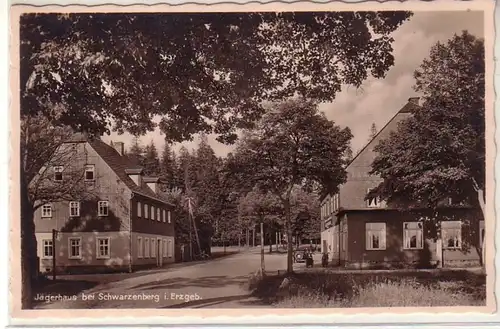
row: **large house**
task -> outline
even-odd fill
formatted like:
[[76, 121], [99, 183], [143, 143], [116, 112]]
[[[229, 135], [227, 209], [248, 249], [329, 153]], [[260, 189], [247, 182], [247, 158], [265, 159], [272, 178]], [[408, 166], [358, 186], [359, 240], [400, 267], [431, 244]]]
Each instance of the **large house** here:
[[419, 102], [419, 98], [411, 98], [403, 107], [354, 158], [347, 167], [347, 181], [339, 187], [339, 194], [322, 196], [321, 205], [321, 250], [329, 254], [329, 261], [335, 265], [353, 268], [402, 267], [410, 266], [429, 267], [450, 267], [479, 265], [484, 235], [484, 222], [481, 210], [466, 206], [451, 204], [451, 200], [445, 202], [437, 209], [411, 207], [407, 209], [393, 208], [377, 199], [366, 199], [367, 194], [382, 181], [380, 177], [369, 174], [375, 156], [374, 147], [383, 139], [387, 138], [392, 131], [396, 130], [399, 123], [409, 117]]
[[[53, 202], [45, 202], [39, 206], [34, 215], [35, 228], [41, 272], [51, 271], [55, 256], [56, 271], [61, 272], [91, 272], [113, 270], [123, 270], [132, 271], [136, 268], [161, 266], [175, 261], [174, 221], [171, 215], [172, 206], [160, 197], [158, 187], [159, 179], [155, 177], [145, 177], [142, 169], [124, 154], [124, 143], [116, 143], [109, 145], [98, 138], [89, 140], [85, 135], [77, 134], [55, 151], [61, 153], [72, 149], [71, 157], [64, 161], [47, 165], [43, 168], [45, 175], [50, 178], [43, 183], [53, 186], [63, 186], [65, 180], [75, 180], [75, 188], [83, 186], [81, 197], [75, 196], [73, 200]], [[31, 184], [37, 183], [40, 177], [36, 177]]]

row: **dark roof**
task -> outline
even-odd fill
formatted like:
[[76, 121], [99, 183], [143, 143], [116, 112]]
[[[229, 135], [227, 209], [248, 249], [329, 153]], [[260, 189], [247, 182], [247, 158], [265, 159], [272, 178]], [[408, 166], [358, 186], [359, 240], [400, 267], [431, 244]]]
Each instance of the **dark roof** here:
[[136, 185], [134, 181], [128, 176], [127, 172], [139, 172], [143, 169], [135, 163], [130, 158], [125, 155], [121, 155], [111, 146], [99, 139], [96, 138], [87, 140], [90, 145], [109, 166], [126, 186], [133, 192], [170, 205], [168, 202], [155, 193], [145, 184], [141, 184], [141, 186]]

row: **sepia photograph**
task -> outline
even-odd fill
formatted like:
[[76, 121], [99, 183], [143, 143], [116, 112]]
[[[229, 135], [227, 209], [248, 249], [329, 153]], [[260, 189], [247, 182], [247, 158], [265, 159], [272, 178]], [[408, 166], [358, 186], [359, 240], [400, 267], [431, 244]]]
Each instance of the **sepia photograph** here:
[[493, 110], [490, 89], [493, 68], [487, 41], [491, 36], [485, 25], [493, 14], [483, 10], [402, 10], [357, 10], [353, 4], [351, 10], [226, 11], [142, 11], [57, 8], [52, 10], [22, 6], [12, 17], [18, 27], [16, 80], [12, 88], [18, 107], [11, 110], [19, 120], [12, 148], [17, 150], [19, 216], [12, 216], [14, 244], [11, 280], [19, 283], [20, 295], [13, 294], [23, 310], [98, 309], [335, 309], [449, 307], [483, 307], [490, 306], [493, 252], [493, 235], [485, 232], [494, 229], [492, 132]]

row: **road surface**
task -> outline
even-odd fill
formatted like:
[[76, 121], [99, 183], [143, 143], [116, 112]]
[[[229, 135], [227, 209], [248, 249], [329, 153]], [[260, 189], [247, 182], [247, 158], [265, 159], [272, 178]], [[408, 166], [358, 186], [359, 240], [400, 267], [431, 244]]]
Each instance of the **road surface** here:
[[[82, 308], [155, 308], [190, 307], [194, 308], [209, 307], [237, 308], [242, 307], [260, 307], [259, 302], [250, 296], [244, 285], [248, 282], [248, 277], [260, 268], [260, 250], [253, 250], [193, 265], [188, 263], [159, 270], [143, 271], [141, 275], [131, 274], [118, 281], [100, 284], [90, 289], [67, 296], [53, 295], [47, 294], [41, 297], [52, 300], [42, 301], [36, 308], [62, 308], [67, 309]], [[265, 261], [266, 271], [286, 270], [286, 254], [265, 254]]]

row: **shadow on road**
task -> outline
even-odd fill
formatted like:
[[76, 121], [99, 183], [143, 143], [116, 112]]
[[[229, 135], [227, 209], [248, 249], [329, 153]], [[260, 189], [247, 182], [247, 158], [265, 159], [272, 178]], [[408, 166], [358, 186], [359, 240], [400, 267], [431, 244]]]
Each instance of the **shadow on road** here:
[[228, 277], [230, 276], [208, 276], [198, 278], [188, 279], [184, 277], [179, 277], [171, 278], [163, 280], [141, 284], [131, 287], [131, 289], [143, 289], [147, 290], [166, 289], [177, 289], [197, 287], [200, 288], [218, 288], [230, 285], [236, 285], [234, 284], [242, 285], [246, 284], [248, 277], [246, 276]]

